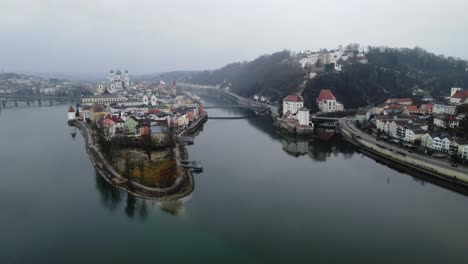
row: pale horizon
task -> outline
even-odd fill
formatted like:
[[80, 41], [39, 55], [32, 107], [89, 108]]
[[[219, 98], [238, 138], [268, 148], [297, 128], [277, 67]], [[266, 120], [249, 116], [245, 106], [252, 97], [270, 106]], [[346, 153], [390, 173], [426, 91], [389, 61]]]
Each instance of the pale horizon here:
[[0, 3], [0, 32], [4, 40], [0, 45], [0, 70], [5, 72], [82, 74], [87, 75], [106, 75], [111, 68], [129, 69], [130, 74], [146, 74], [176, 71], [209, 70], [218, 68], [230, 63], [254, 59], [263, 54], [268, 54], [286, 49], [296, 52], [307, 50], [331, 49], [354, 42], [364, 45], [414, 48], [418, 46], [436, 54], [468, 59], [468, 17], [463, 13], [468, 7], [467, 1], [450, 0], [445, 2], [412, 0], [399, 3], [394, 1], [348, 1], [344, 4], [337, 1], [249, 1], [243, 0], [234, 2], [206, 0], [194, 2], [186, 1], [140, 1], [136, 3], [125, 1], [84, 1], [74, 2], [51, 0], [40, 1], [24, 0], [17, 1], [7, 0]]

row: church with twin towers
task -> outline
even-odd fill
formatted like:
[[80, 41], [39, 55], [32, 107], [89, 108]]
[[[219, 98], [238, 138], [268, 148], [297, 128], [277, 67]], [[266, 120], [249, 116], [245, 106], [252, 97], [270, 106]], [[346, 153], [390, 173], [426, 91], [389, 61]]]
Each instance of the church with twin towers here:
[[130, 86], [130, 82], [128, 70], [125, 70], [124, 74], [123, 75], [119, 69], [118, 68], [115, 72], [113, 71], [115, 70], [111, 69], [109, 74], [110, 90], [112, 90], [116, 92], [122, 91], [126, 89]]

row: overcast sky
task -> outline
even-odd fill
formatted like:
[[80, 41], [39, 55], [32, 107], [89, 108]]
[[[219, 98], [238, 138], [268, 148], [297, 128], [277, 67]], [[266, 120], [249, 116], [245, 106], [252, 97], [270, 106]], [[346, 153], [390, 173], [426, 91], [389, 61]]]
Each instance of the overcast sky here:
[[128, 68], [131, 73], [146, 73], [177, 70], [192, 70], [217, 68], [233, 61], [251, 60], [259, 55], [286, 49], [297, 51], [308, 49], [333, 48], [353, 42], [369, 45], [384, 45], [400, 47], [410, 47], [419, 46], [433, 52], [468, 59], [468, 0], [323, 0], [235, 0], [231, 1], [217, 0], [150, 0], [146, 1], [126, 0], [0, 0], [0, 69], [7, 71], [61, 72], [94, 74], [99, 73], [107, 74], [110, 68]]

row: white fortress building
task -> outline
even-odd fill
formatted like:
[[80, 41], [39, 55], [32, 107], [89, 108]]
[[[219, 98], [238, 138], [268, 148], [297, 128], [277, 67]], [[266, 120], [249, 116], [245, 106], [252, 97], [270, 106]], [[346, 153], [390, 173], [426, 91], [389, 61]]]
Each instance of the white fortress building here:
[[287, 114], [289, 112], [290, 115], [293, 115], [297, 113], [299, 109], [303, 107], [304, 105], [303, 99], [298, 95], [289, 95], [284, 99], [283, 100], [283, 116]]

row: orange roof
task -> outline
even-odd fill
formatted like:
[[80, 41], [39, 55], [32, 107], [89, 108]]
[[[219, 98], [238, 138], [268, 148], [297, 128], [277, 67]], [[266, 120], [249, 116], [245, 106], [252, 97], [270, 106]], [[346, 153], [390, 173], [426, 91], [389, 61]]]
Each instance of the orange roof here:
[[336, 98], [330, 89], [322, 89], [320, 92], [319, 96], [317, 97], [317, 101], [328, 100], [336, 100]]
[[417, 111], [419, 110], [417, 106], [415, 105], [409, 105], [405, 107], [406, 111], [412, 112]]
[[303, 100], [300, 96], [296, 95], [289, 95], [282, 101], [298, 102], [303, 102]]
[[459, 90], [451, 97], [454, 98], [462, 98], [460, 99], [467, 98], [468, 96], [468, 90]]

